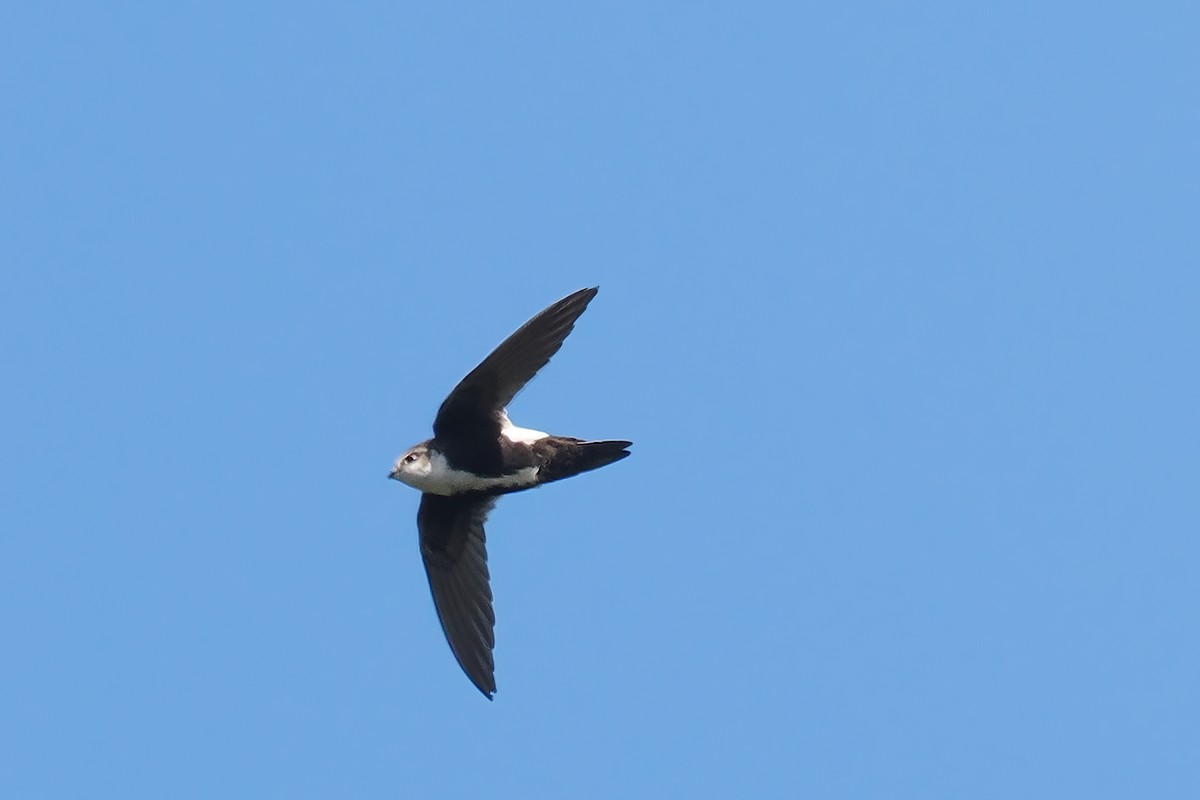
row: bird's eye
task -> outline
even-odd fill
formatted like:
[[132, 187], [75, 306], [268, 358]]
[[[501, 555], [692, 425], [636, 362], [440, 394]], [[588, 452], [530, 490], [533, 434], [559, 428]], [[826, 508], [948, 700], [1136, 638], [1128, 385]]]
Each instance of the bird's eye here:
[[405, 463], [414, 463], [418, 458], [418, 454], [412, 453], [405, 457]]

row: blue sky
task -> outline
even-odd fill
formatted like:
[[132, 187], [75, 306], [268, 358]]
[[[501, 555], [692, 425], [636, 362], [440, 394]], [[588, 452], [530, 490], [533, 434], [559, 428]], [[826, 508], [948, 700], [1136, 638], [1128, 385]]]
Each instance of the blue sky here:
[[[28, 798], [395, 797], [1194, 797], [1200, 788], [1197, 618], [1200, 289], [1199, 15], [1190, 4], [631, 4], [153, 4], [7, 4], [0, 13], [1, 365], [0, 796]], [[384, 478], [395, 455], [425, 437], [440, 399], [492, 346], [550, 301], [589, 284], [602, 290], [561, 353], [510, 409], [516, 423], [574, 436], [632, 438], [635, 457], [591, 475], [502, 500], [488, 525], [497, 621], [497, 700], [488, 704], [458, 670], [438, 628], [416, 547], [416, 493]]]

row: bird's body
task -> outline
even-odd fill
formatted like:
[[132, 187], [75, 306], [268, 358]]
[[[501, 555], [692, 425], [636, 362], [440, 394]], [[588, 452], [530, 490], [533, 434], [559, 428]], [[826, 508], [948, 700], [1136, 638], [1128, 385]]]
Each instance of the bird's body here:
[[494, 618], [486, 559], [484, 521], [500, 495], [525, 490], [598, 468], [627, 457], [630, 442], [622, 440], [588, 441], [517, 427], [509, 420], [505, 406], [558, 349], [598, 289], [577, 291], [539, 313], [507, 339], [457, 385], [443, 403], [434, 422], [434, 438], [417, 445], [397, 459], [391, 477], [423, 492], [417, 519], [422, 553], [439, 618], [451, 648], [468, 677], [490, 699], [495, 690], [492, 655]]

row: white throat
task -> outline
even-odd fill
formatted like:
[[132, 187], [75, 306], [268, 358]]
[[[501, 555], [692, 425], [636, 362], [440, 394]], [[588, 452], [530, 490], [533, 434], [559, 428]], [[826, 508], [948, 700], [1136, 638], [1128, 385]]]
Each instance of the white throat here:
[[490, 491], [531, 487], [537, 484], [538, 467], [534, 466], [525, 468], [509, 474], [495, 477], [482, 477], [466, 471], [452, 469], [444, 455], [435, 451], [429, 451], [429, 472], [419, 476], [407, 476], [401, 479], [415, 488], [427, 493], [448, 496], [474, 491]]

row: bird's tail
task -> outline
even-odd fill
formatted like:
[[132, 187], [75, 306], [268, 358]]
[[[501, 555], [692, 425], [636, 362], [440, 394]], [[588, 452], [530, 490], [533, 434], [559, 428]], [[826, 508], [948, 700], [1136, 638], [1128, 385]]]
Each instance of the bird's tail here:
[[540, 468], [539, 477], [542, 483], [559, 480], [602, 467], [628, 457], [631, 453], [627, 449], [633, 442], [621, 440], [605, 440], [603, 441], [578, 441], [569, 446], [560, 448], [551, 460]]

